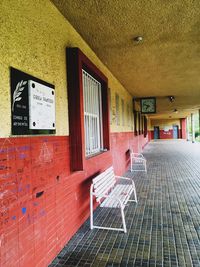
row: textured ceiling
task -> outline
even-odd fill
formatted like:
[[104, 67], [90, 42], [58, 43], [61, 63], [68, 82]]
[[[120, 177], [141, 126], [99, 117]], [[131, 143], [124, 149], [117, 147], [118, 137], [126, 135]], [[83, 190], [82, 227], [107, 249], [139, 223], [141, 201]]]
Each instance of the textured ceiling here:
[[[200, 0], [194, 0], [113, 0], [109, 1], [105, 0], [51, 0], [60, 11], [81, 35], [91, 47], [102, 61], [111, 71], [131, 94], [136, 97], [147, 96], [154, 96], [158, 97], [157, 104], [157, 117], [161, 116], [169, 117], [172, 113], [173, 108], [179, 109], [179, 113], [174, 116], [183, 117], [192, 108], [196, 108], [200, 107]], [[133, 42], [134, 36], [143, 35], [143, 43], [137, 44]], [[175, 103], [170, 103], [165, 96], [174, 94], [175, 98]]]

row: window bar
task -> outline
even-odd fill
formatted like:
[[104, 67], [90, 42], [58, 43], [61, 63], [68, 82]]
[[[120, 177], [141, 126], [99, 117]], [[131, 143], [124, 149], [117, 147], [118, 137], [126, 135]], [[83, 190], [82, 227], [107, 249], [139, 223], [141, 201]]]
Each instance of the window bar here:
[[93, 82], [93, 112], [94, 116], [93, 121], [93, 146], [94, 150], [97, 150], [96, 141], [96, 130], [95, 126], [96, 114], [96, 83], [94, 79]]
[[[82, 70], [83, 85], [83, 92], [84, 106], [84, 111], [86, 107], [86, 94], [85, 90], [86, 86], [86, 82], [84, 70]], [[84, 112], [84, 125], [86, 125], [86, 117]], [[87, 142], [85, 142], [85, 148], [87, 154]]]
[[89, 92], [89, 100], [88, 104], [89, 116], [89, 128], [88, 126], [89, 134], [89, 154], [93, 153], [92, 152], [92, 137], [91, 139], [92, 131], [92, 127], [91, 112], [92, 114], [91, 105], [92, 98], [91, 95], [91, 80], [89, 75], [88, 74], [89, 88], [88, 86]]
[[98, 84], [96, 81], [95, 88], [96, 86], [95, 91], [96, 100], [95, 107], [95, 111], [96, 117], [95, 121], [96, 129], [96, 149], [99, 150], [100, 150], [99, 141], [99, 130], [98, 123], [99, 113], [98, 108], [99, 110], [98, 94]]
[[89, 130], [89, 118], [90, 120], [89, 115], [89, 105], [88, 107], [89, 100], [89, 82], [88, 75], [86, 75], [87, 85], [86, 89], [87, 93], [87, 99], [86, 110], [87, 114], [86, 112], [87, 116], [87, 130], [86, 128], [87, 132], [87, 155], [91, 154], [90, 153], [90, 149], [89, 144], [90, 144], [89, 139], [90, 138], [89, 133], [90, 135]]
[[99, 148], [102, 149], [103, 149], [103, 134], [102, 119], [102, 100], [101, 89], [101, 85], [99, 82], [98, 86], [99, 102], [99, 108], [100, 106], [99, 112], [99, 116], [100, 120], [98, 120], [98, 124], [100, 128], [100, 131], [97, 132], [101, 133], [99, 137]]
[[84, 96], [84, 116], [85, 128], [86, 156], [88, 156], [97, 152], [99, 152], [102, 147], [103, 147], [102, 143], [102, 138], [103, 134], [102, 129], [102, 124], [101, 91], [101, 84], [85, 71], [83, 70], [83, 82], [84, 90], [83, 89]]
[[95, 106], [94, 98], [95, 88], [93, 78], [92, 81], [92, 115], [93, 113], [92, 118], [92, 147], [94, 152], [95, 150], [95, 131], [94, 133], [95, 127], [94, 123], [95, 119], [94, 112], [95, 107], [94, 104]]

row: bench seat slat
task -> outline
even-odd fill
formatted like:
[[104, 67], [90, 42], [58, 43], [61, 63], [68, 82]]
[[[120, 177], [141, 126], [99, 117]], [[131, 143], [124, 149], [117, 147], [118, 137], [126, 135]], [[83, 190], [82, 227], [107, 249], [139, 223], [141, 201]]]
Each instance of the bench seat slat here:
[[[116, 197], [117, 198], [121, 201], [124, 206], [125, 204], [125, 199], [126, 199], [128, 195], [127, 190], [127, 186], [121, 185], [117, 185], [113, 191], [111, 192], [110, 196]], [[106, 198], [108, 199], [105, 199], [101, 205], [101, 207], [108, 207], [115, 208], [120, 207], [120, 203], [116, 199], [110, 198]]]
[[100, 174], [95, 178], [93, 180], [93, 184], [97, 183], [97, 182], [102, 180], [102, 179], [105, 175], [110, 174], [113, 176], [114, 176], [114, 174], [113, 167], [111, 167], [109, 168]]
[[102, 180], [95, 183], [93, 183], [94, 187], [94, 189], [99, 188], [100, 187], [105, 185], [103, 184], [105, 184], [110, 181], [115, 181], [115, 176], [111, 176], [110, 174], [105, 174], [105, 175], [102, 179]]
[[110, 192], [115, 185], [115, 181], [113, 181], [108, 184], [109, 186], [109, 187], [105, 185], [105, 186], [100, 189], [94, 191], [95, 195], [97, 196], [106, 194]]
[[[94, 193], [97, 195], [97, 201], [99, 202], [101, 198], [102, 197], [98, 198], [98, 195], [102, 195], [108, 193], [112, 188], [115, 185], [116, 181], [113, 170], [113, 168], [109, 168], [109, 169], [105, 171], [96, 178], [94, 179], [93, 180]], [[100, 177], [102, 179], [98, 180], [100, 179], [96, 179]]]
[[101, 188], [107, 187], [108, 189], [113, 186], [110, 185], [116, 182], [116, 179], [111, 179], [113, 178], [109, 179], [108, 179], [103, 182], [98, 186], [96, 186], [98, 187], [94, 186], [94, 191], [97, 192], [97, 191], [103, 189]]
[[122, 185], [118, 184], [118, 186], [117, 184], [109, 195], [111, 197], [117, 197], [115, 198], [107, 198], [101, 203], [100, 207], [106, 207], [115, 208], [120, 207], [119, 203], [120, 202], [115, 199], [117, 198], [121, 200], [123, 205], [126, 205], [133, 191], [133, 187], [129, 185]]
[[113, 187], [115, 185], [115, 181], [111, 181], [109, 184], [105, 184], [105, 186], [100, 189], [94, 191], [95, 194], [97, 198], [98, 203], [102, 197], [97, 197], [100, 195], [104, 195], [108, 193]]

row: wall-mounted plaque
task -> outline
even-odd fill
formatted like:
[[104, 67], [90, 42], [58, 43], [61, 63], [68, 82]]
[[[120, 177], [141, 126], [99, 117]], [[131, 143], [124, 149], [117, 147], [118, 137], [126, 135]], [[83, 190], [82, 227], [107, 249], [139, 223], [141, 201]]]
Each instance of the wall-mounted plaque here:
[[12, 123], [12, 134], [15, 135], [45, 134], [51, 134], [55, 133], [55, 90], [54, 85], [48, 83], [41, 80], [30, 75], [13, 68], [10, 69], [11, 75], [11, 101]]

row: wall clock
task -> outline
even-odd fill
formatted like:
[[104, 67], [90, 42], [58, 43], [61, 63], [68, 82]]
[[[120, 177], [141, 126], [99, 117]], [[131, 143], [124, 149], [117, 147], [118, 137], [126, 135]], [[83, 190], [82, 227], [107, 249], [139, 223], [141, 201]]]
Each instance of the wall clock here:
[[141, 113], [148, 114], [156, 113], [156, 98], [154, 97], [150, 97], [146, 98], [142, 98], [140, 99]]

